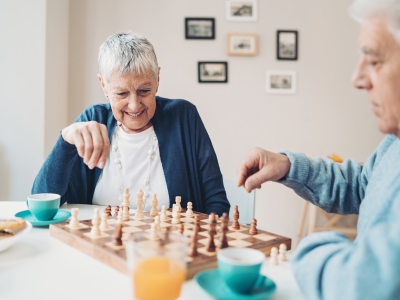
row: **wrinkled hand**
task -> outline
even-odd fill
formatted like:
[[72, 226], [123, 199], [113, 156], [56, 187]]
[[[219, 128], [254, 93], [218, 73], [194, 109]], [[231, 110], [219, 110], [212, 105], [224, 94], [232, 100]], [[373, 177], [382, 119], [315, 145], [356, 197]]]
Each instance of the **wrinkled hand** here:
[[64, 140], [69, 143], [76, 146], [79, 156], [83, 158], [85, 164], [91, 169], [97, 166], [99, 168], [103, 168], [104, 166], [110, 150], [110, 144], [107, 127], [103, 124], [93, 121], [88, 122], [80, 122], [74, 123], [62, 130], [61, 134]]
[[257, 147], [249, 152], [238, 168], [238, 179], [237, 186], [242, 186], [249, 192], [256, 188], [261, 188], [261, 184], [267, 181], [276, 181], [286, 176], [289, 171], [291, 164], [287, 156], [282, 154], [273, 153]]

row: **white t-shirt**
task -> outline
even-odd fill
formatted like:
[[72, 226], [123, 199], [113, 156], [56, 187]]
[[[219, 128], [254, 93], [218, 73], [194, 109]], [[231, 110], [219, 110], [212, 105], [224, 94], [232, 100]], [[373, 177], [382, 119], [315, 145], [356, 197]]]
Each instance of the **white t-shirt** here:
[[[118, 187], [119, 173], [121, 171], [122, 186], [129, 188], [130, 196], [130, 208], [137, 208], [136, 200], [139, 189], [145, 190], [144, 182], [148, 174], [148, 158], [151, 141], [154, 131], [153, 126], [142, 132], [135, 134], [128, 134], [118, 125], [115, 130], [118, 130], [117, 136], [114, 134], [110, 151], [108, 158], [96, 186], [92, 203], [96, 205], [102, 205], [121, 206], [119, 199], [120, 195]], [[163, 204], [169, 207], [169, 197], [164, 173], [161, 162], [159, 148], [157, 139], [154, 140], [154, 148], [155, 153], [151, 161], [150, 169], [149, 196], [145, 202], [144, 211], [151, 211], [151, 202], [154, 193], [157, 194], [158, 204], [157, 208], [160, 210]], [[115, 161], [117, 157], [115, 152], [112, 148], [113, 145], [117, 145], [122, 167], [120, 171]]]

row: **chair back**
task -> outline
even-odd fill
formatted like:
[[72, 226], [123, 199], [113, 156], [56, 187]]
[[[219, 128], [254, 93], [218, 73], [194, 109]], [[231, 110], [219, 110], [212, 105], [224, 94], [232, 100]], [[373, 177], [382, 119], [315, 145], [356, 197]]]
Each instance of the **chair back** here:
[[229, 215], [231, 222], [233, 219], [234, 206], [237, 205], [239, 212], [239, 222], [243, 224], [250, 224], [254, 217], [255, 209], [255, 190], [249, 193], [242, 187], [237, 187], [237, 181], [232, 179], [224, 179], [223, 181], [227, 196], [228, 199], [231, 205], [230, 213]]

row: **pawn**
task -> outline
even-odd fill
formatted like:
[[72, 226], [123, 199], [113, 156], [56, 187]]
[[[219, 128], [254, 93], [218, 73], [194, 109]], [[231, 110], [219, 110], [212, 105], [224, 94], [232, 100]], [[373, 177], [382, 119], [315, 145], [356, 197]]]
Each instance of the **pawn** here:
[[121, 224], [117, 224], [115, 228], [113, 239], [113, 245], [118, 246], [122, 246], [122, 226]]
[[197, 214], [195, 217], [195, 231], [199, 232], [200, 230], [200, 218]]
[[181, 198], [180, 196], [176, 196], [175, 200], [178, 210], [179, 214], [180, 213], [182, 209], [181, 208]]
[[153, 217], [157, 216], [158, 214], [157, 208], [158, 202], [158, 200], [155, 193], [153, 196], [152, 203], [152, 207], [150, 212], [150, 216]]
[[190, 245], [188, 251], [188, 256], [190, 257], [194, 257], [198, 255], [197, 248], [197, 231], [193, 231], [191, 236], [190, 237]]
[[164, 244], [167, 244], [169, 241], [169, 237], [170, 227], [165, 227], [162, 229], [163, 239]]
[[173, 217], [171, 223], [174, 224], [180, 224], [180, 214], [178, 210], [178, 208], [176, 204], [173, 204], [172, 215]]
[[[108, 225], [108, 216], [109, 216], [107, 212], [105, 210], [101, 218], [100, 230], [103, 231], [104, 231], [108, 230], [109, 226]], [[111, 208], [110, 209], [111, 211]]]
[[285, 244], [280, 244], [279, 249], [279, 253], [278, 258], [279, 262], [287, 261], [286, 253], [287, 247]]
[[278, 265], [278, 249], [276, 247], [272, 247], [271, 249], [270, 256], [270, 264], [273, 265]]
[[165, 205], [163, 205], [161, 211], [160, 220], [163, 221], [167, 221], [168, 219], [167, 213], [167, 209]]
[[240, 225], [238, 221], [239, 219], [239, 214], [238, 207], [236, 204], [234, 207], [233, 217], [233, 221], [232, 228], [234, 230], [240, 230]]
[[123, 227], [123, 217], [122, 213], [119, 213], [118, 215], [117, 224], [121, 224]]
[[77, 215], [78, 217], [79, 208], [71, 208], [71, 219], [69, 223], [70, 230], [71, 229], [76, 229], [80, 228], [80, 224]]
[[194, 216], [193, 209], [192, 211], [193, 207], [193, 206], [192, 202], [188, 202], [187, 205], [186, 217], [188, 218], [192, 218]]
[[251, 223], [251, 226], [249, 232], [250, 235], [254, 235], [258, 234], [258, 231], [256, 227], [257, 225], [257, 221], [254, 217]]
[[157, 232], [161, 232], [160, 219], [161, 218], [157, 215], [155, 218], [154, 222], [156, 225], [156, 230]]
[[108, 205], [107, 206], [104, 210], [105, 213], [107, 213], [107, 216], [112, 216], [111, 211], [111, 207], [112, 206]]
[[150, 239], [153, 240], [158, 240], [159, 238], [159, 237], [156, 227], [157, 225], [155, 223], [151, 223], [150, 234]]
[[119, 210], [119, 206], [116, 206], [114, 210], [114, 216], [117, 217], [118, 217]]
[[99, 227], [100, 223], [100, 219], [98, 207], [94, 209], [94, 214], [92, 220], [92, 224], [93, 226], [90, 233], [92, 238], [100, 237], [101, 235], [100, 229]]

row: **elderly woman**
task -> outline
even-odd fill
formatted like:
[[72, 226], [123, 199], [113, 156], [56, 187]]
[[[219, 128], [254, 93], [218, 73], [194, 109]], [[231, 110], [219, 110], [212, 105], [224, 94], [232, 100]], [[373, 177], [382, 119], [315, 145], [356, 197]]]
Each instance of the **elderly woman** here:
[[145, 210], [150, 210], [153, 193], [157, 195], [159, 206], [164, 205], [171, 208], [176, 196], [182, 196], [182, 206], [186, 207], [187, 202], [192, 202], [194, 210], [206, 213], [214, 212], [220, 215], [224, 212], [229, 212], [230, 205], [227, 199], [217, 158], [208, 135], [195, 106], [184, 100], [171, 100], [156, 96], [159, 84], [160, 70], [153, 47], [145, 37], [130, 32], [113, 34], [100, 47], [98, 59], [100, 73], [98, 77], [105, 96], [110, 103], [90, 106], [69, 126], [63, 129], [60, 136], [33, 183], [32, 193], [52, 192], [62, 195], [61, 202], [104, 205], [120, 205], [124, 188], [129, 188], [131, 195], [131, 208], [136, 206], [136, 192], [140, 189], [144, 192]]

